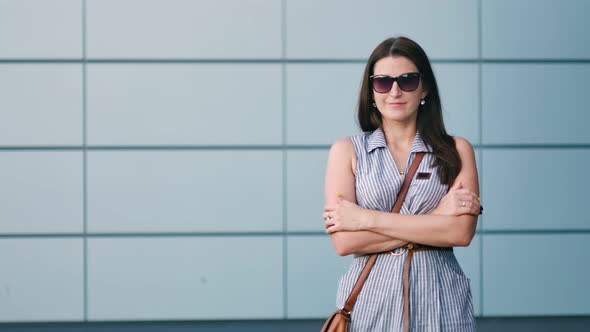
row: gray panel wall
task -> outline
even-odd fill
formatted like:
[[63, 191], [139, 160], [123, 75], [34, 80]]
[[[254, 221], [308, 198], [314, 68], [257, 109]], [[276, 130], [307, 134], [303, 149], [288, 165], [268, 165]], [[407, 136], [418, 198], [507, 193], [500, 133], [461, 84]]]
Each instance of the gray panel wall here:
[[166, 1], [156, 0], [87, 0], [87, 51], [90, 58], [212, 58], [238, 59], [249, 58], [277, 58], [281, 56], [281, 1], [255, 0], [237, 1], [233, 0], [203, 1], [177, 0]]
[[99, 238], [90, 240], [88, 250], [89, 302], [88, 315], [90, 320], [142, 320], [201, 319], [248, 319], [254, 317], [262, 319], [277, 319], [283, 316], [283, 281], [282, 270], [277, 268], [282, 265], [282, 239], [278, 237], [255, 237], [219, 237], [197, 238], [186, 237], [146, 238]]
[[355, 108], [364, 62], [376, 44], [390, 35], [407, 35], [420, 43], [431, 58], [440, 89], [448, 132], [465, 137], [475, 145], [485, 212], [472, 245], [455, 251], [471, 284], [477, 316], [589, 315], [587, 250], [589, 217], [584, 208], [588, 182], [583, 175], [589, 158], [588, 107], [584, 97], [590, 61], [590, 49], [586, 40], [588, 1], [570, 0], [566, 5], [553, 1], [521, 0], [390, 1], [232, 0], [215, 1], [163, 0], [0, 0], [0, 202], [0, 322], [322, 318], [334, 309], [336, 284], [352, 258], [337, 257], [322, 227], [323, 181], [329, 145], [337, 139], [356, 133]]
[[88, 65], [87, 72], [88, 91], [87, 95], [88, 143], [92, 145], [239, 145], [250, 145], [281, 144], [282, 126], [281, 66], [277, 64], [94, 64]]
[[56, 64], [34, 63], [0, 63], [0, 90], [2, 94], [0, 101], [0, 141], [2, 145], [23, 146], [81, 145], [83, 141], [83, 68], [81, 64], [62, 63]]
[[2, 268], [2, 289], [0, 295], [0, 318], [1, 322], [20, 321], [40, 322], [49, 321], [80, 321], [84, 319], [84, 309], [83, 240], [79, 238], [70, 238], [57, 237], [53, 238], [0, 238], [0, 260]]
[[78, 0], [53, 0], [49, 1], [39, 0], [25, 0], [21, 1], [11, 0], [1, 0], [0, 5], [0, 59], [40, 59], [49, 58], [72, 59], [81, 59], [83, 55], [83, 15], [82, 10], [84, 1]]

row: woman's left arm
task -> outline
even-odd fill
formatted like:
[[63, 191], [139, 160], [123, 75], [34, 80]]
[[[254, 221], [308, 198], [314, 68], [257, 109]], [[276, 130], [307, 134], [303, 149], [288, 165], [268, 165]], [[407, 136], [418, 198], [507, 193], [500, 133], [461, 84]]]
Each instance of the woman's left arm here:
[[[469, 245], [475, 233], [478, 215], [465, 214], [458, 216], [447, 216], [431, 214], [417, 215], [407, 215], [364, 209], [351, 202], [340, 200], [336, 205], [328, 209], [331, 216], [330, 220], [326, 221], [327, 231], [329, 233], [345, 230], [351, 231], [366, 230], [407, 241], [427, 245], [444, 247], [463, 246]], [[479, 189], [477, 169], [473, 147], [468, 141], [462, 138], [456, 137], [455, 142], [462, 164], [462, 168], [454, 183], [461, 183], [463, 187], [470, 190], [479, 196]]]

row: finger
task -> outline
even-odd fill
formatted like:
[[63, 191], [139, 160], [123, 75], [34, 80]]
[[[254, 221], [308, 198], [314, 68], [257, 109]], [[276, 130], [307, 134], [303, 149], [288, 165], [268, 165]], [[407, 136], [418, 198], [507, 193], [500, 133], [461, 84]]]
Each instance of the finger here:
[[335, 205], [326, 205], [324, 208], [324, 212], [329, 212], [333, 211], [338, 207]]
[[457, 196], [460, 201], [468, 201], [474, 203], [478, 203], [477, 198], [477, 196], [471, 193], [457, 193]]
[[474, 202], [473, 197], [470, 196], [472, 195], [462, 194], [458, 194], [454, 196], [458, 206], [464, 206], [463, 202], [464, 203], [467, 204], [467, 202]]
[[448, 194], [454, 195], [459, 194], [461, 194], [461, 189], [454, 187], [449, 190]]
[[470, 197], [472, 197], [472, 201], [474, 205], [476, 205], [479, 209], [479, 205], [481, 205], [481, 200], [479, 196], [475, 194], [474, 194]]
[[479, 196], [475, 195], [474, 196], [474, 202], [478, 205], [482, 204], [481, 203], [481, 200]]
[[459, 205], [459, 207], [465, 211], [469, 212], [473, 206], [474, 203], [470, 200], [467, 198], [465, 198], [458, 201]]
[[459, 189], [462, 188], [462, 182], [460, 181], [457, 183], [456, 181], [451, 188], [451, 190], [455, 189]]
[[475, 201], [477, 201], [479, 197], [479, 195], [472, 191], [469, 191], [469, 195], [472, 196]]
[[475, 199], [477, 199], [478, 196], [472, 191], [468, 189], [464, 188], [460, 188], [462, 189], [455, 189], [454, 192], [459, 195], [463, 195], [472, 197]]
[[480, 196], [476, 193], [472, 191], [469, 190], [469, 194], [473, 199], [473, 200], [478, 202], [479, 204], [480, 202]]
[[462, 201], [467, 201], [472, 200], [470, 196], [471, 195], [465, 194], [467, 193], [462, 193], [457, 191], [457, 192], [454, 193], [453, 198], [460, 203], [464, 202]]
[[476, 202], [478, 201], [473, 201], [475, 202], [470, 202], [467, 204], [469, 208], [467, 213], [475, 216], [479, 215], [479, 209], [480, 211], [479, 205], [480, 207], [479, 203]]

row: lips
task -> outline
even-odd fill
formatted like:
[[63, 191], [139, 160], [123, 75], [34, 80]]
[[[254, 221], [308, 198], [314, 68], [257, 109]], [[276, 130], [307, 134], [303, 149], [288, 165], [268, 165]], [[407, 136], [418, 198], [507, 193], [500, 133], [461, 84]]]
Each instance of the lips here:
[[396, 102], [392, 103], [387, 103], [388, 106], [393, 107], [399, 107], [405, 104], [406, 103], [400, 102]]

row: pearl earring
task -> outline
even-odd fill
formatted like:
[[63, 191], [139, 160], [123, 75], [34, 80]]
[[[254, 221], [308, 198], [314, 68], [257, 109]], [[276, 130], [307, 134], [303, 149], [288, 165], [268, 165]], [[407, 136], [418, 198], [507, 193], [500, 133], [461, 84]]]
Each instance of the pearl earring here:
[[376, 104], [377, 103], [373, 102], [372, 105], [375, 109], [376, 108]]
[[424, 99], [423, 98], [420, 102], [420, 105], [425, 105], [425, 103], [426, 103]]

